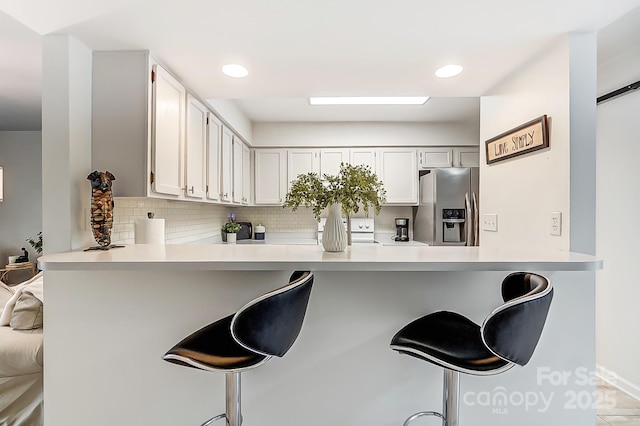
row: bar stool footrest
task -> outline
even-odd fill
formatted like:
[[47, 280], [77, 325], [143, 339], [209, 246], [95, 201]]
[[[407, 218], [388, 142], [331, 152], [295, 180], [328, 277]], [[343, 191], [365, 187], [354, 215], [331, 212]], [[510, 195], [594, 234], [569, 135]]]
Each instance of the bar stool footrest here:
[[423, 412], [418, 412], [408, 417], [403, 424], [403, 426], [407, 426], [413, 421], [421, 417], [426, 416], [433, 416], [441, 418], [443, 422], [443, 426], [446, 426], [446, 419], [441, 413], [433, 411], [421, 411]]
[[209, 419], [200, 426], [208, 426], [217, 420], [226, 419], [226, 415], [227, 414], [223, 413]]

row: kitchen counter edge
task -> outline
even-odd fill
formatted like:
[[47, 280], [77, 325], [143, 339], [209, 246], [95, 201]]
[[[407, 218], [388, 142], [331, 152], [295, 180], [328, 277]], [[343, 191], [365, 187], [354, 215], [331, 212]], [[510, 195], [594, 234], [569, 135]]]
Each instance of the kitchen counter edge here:
[[515, 249], [484, 249], [480, 247], [421, 247], [351, 246], [344, 252], [334, 253], [326, 252], [319, 246], [271, 246], [265, 251], [263, 246], [247, 245], [128, 245], [106, 251], [77, 251], [45, 255], [38, 260], [39, 268], [46, 271], [107, 271], [130, 270], [224, 270], [228, 271], [291, 270], [309, 269], [315, 271], [502, 271], [526, 270], [547, 271], [590, 271], [602, 269], [604, 263], [593, 256], [565, 251], [535, 251]]

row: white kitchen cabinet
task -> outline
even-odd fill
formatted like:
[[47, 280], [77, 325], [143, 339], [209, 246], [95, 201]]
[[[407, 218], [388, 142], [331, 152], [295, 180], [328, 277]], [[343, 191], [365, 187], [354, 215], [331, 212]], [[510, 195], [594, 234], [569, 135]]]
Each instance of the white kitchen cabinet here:
[[329, 149], [320, 149], [320, 176], [326, 174], [335, 176], [339, 174], [341, 163], [349, 164], [349, 149], [343, 148], [333, 148]]
[[235, 134], [233, 137], [233, 188], [232, 199], [233, 203], [240, 204], [243, 202], [243, 181], [242, 183], [243, 173], [242, 169], [243, 165], [243, 142]]
[[295, 180], [300, 174], [306, 174], [311, 172], [315, 173], [319, 173], [319, 155], [320, 149], [289, 149], [288, 152], [287, 166], [288, 174], [287, 178], [289, 183], [287, 186], [288, 189], [291, 181]]
[[284, 201], [287, 190], [287, 151], [280, 149], [256, 149], [254, 152], [254, 178], [255, 193], [254, 204], [259, 205], [281, 205]]
[[417, 204], [418, 200], [418, 174], [416, 150], [411, 148], [381, 148], [379, 152], [379, 169], [378, 177], [383, 183], [386, 193], [386, 204]]
[[243, 144], [242, 149], [242, 204], [246, 205], [250, 204], [251, 186], [251, 152], [249, 148], [246, 144]]
[[221, 153], [222, 123], [213, 113], [209, 112], [207, 124], [207, 169], [206, 177], [207, 181], [206, 190], [206, 199], [213, 201], [220, 201], [221, 189], [220, 185], [221, 179]]
[[418, 150], [418, 166], [423, 169], [427, 168], [444, 167], [453, 167], [453, 152], [452, 148], [444, 147], [439, 148], [422, 148]]
[[475, 147], [461, 147], [453, 148], [453, 161], [454, 167], [479, 167], [479, 147]]
[[349, 163], [355, 166], [360, 165], [365, 165], [370, 167], [372, 172], [376, 173], [377, 169], [377, 149], [373, 148], [351, 148], [350, 151], [350, 158]]
[[187, 95], [187, 118], [185, 152], [185, 196], [189, 198], [200, 199], [204, 199], [206, 192], [206, 171], [207, 149], [207, 118], [208, 110], [202, 103], [190, 94]]
[[152, 128], [151, 147], [153, 180], [152, 181], [152, 190], [161, 194], [181, 196], [182, 156], [184, 133], [185, 111], [185, 88], [165, 70], [157, 64], [153, 64], [152, 91]]
[[222, 128], [221, 144], [220, 179], [220, 184], [221, 190], [220, 201], [225, 202], [231, 202], [233, 194], [233, 173], [232, 175], [233, 167], [233, 132], [227, 127], [223, 125]]
[[113, 195], [117, 197], [156, 197], [174, 199], [182, 198], [182, 155], [184, 132], [185, 88], [149, 56], [148, 52], [121, 52], [94, 52], [92, 68], [92, 150], [92, 170], [110, 171], [116, 178], [113, 187]]
[[233, 137], [233, 194], [232, 199], [235, 204], [242, 204], [242, 142], [235, 134]]
[[479, 167], [479, 148], [474, 145], [469, 147], [450, 147], [428, 148], [420, 148], [418, 151], [418, 166], [422, 169], [441, 167]]

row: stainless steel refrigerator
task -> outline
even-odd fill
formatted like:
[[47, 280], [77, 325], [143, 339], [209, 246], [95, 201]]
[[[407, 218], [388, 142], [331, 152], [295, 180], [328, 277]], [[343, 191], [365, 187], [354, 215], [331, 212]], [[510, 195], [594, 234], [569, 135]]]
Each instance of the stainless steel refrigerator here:
[[448, 245], [469, 246], [478, 245], [478, 208], [479, 168], [440, 168], [420, 171], [419, 177], [420, 183], [419, 206], [414, 207], [414, 227], [413, 231], [414, 239], [431, 245]]

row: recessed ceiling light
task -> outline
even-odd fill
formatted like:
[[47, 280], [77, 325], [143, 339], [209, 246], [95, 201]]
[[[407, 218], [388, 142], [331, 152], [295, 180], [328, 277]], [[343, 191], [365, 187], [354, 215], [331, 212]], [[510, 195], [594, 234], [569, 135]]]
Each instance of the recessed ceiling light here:
[[449, 64], [438, 69], [435, 73], [436, 76], [440, 78], [449, 78], [457, 75], [461, 73], [463, 69], [463, 67], [459, 65], [453, 64]]
[[239, 78], [245, 77], [248, 75], [248, 71], [244, 66], [236, 64], [227, 64], [222, 67], [222, 69], [223, 73], [230, 77]]
[[310, 97], [309, 100], [310, 105], [423, 105], [429, 98], [428, 96], [418, 97], [408, 97], [403, 97]]

